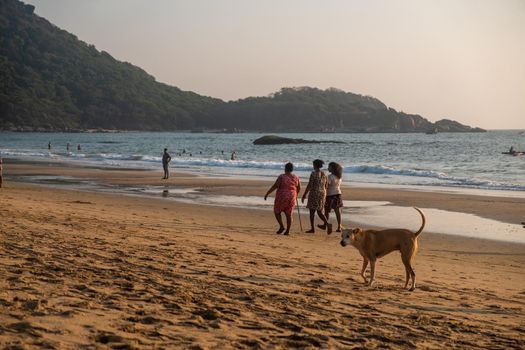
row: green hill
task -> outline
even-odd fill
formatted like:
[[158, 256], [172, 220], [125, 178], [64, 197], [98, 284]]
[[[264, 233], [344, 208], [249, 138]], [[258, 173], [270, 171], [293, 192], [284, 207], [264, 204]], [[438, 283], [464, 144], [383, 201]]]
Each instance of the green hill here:
[[229, 103], [218, 105], [214, 108], [212, 118], [208, 119], [208, 124], [213, 127], [219, 127], [223, 125], [236, 125], [237, 128], [270, 131], [292, 131], [367, 132], [398, 132], [425, 131], [432, 127], [432, 123], [418, 115], [410, 115], [398, 112], [388, 107], [376, 98], [349, 93], [333, 88], [325, 90], [308, 87], [299, 88], [284, 88], [269, 97], [252, 97]]
[[218, 104], [212, 110], [211, 118], [206, 123], [214, 128], [223, 125], [234, 125], [238, 128], [251, 130], [299, 132], [304, 131], [331, 132], [425, 132], [429, 131], [444, 132], [483, 132], [483, 129], [469, 127], [454, 121], [446, 119], [433, 123], [418, 115], [402, 113], [388, 107], [376, 98], [347, 92], [334, 88], [324, 90], [308, 87], [298, 87], [294, 88], [284, 88], [268, 97], [252, 97], [224, 104]]
[[127, 63], [117, 61], [111, 55], [81, 41], [71, 34], [57, 27], [33, 13], [34, 7], [14, 0], [0, 0], [0, 127], [17, 126], [61, 130], [75, 128], [105, 128], [155, 130], [192, 128], [199, 117], [210, 107], [222, 101], [200, 95], [156, 82], [154, 78], [139, 68]]
[[430, 130], [445, 131], [479, 131], [448, 120], [434, 124], [418, 115], [411, 115], [395, 111], [375, 98], [332, 89], [322, 90], [315, 88], [284, 88], [268, 97], [252, 97], [230, 102], [203, 96], [160, 83], [141, 69], [129, 63], [117, 61], [109, 54], [81, 41], [76, 37], [34, 14], [34, 7], [15, 0], [0, 0], [0, 130], [38, 130], [109, 129], [134, 130], [235, 129], [257, 131], [303, 132], [308, 131], [369, 132], [421, 132]]

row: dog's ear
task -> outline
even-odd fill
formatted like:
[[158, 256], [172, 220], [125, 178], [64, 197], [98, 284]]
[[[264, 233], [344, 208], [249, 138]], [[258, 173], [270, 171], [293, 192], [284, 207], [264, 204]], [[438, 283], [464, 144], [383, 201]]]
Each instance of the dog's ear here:
[[352, 230], [352, 233], [357, 234], [361, 233], [363, 230], [360, 228], [356, 228]]

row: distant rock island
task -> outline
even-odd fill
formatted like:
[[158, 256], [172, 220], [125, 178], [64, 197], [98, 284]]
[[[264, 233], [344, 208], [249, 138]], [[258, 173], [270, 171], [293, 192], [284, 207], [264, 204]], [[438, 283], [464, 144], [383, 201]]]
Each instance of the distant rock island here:
[[33, 13], [35, 7], [16, 0], [0, 0], [0, 102], [0, 130], [23, 131], [144, 130], [159, 131], [196, 130], [203, 132], [210, 130], [225, 130], [270, 132], [483, 132], [481, 128], [474, 128], [446, 119], [433, 123], [419, 115], [400, 112], [388, 107], [376, 98], [352, 93], [333, 88], [323, 90], [310, 87], [284, 88], [266, 97], [253, 97], [227, 102], [157, 82], [154, 78], [141, 69], [129, 63], [116, 60], [109, 54], [79, 40], [74, 36]]
[[266, 135], [255, 140], [254, 139], [253, 145], [268, 145], [291, 144], [312, 144], [333, 143], [337, 143], [341, 144], [346, 142], [339, 141], [321, 140], [307, 140], [299, 138], [290, 138], [282, 137], [274, 135]]

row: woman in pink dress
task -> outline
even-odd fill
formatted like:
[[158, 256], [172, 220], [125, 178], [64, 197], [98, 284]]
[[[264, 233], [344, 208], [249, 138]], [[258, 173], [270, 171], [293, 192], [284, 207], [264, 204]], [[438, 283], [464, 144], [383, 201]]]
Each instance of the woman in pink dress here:
[[[284, 235], [288, 235], [289, 233], [292, 221], [292, 213], [296, 203], [297, 196], [300, 191], [300, 180], [296, 175], [292, 174], [293, 170], [293, 164], [288, 162], [285, 166], [285, 173], [280, 175], [270, 189], [269, 189], [264, 198], [266, 200], [269, 194], [270, 194], [275, 190], [277, 190], [274, 203], [274, 212], [276, 219], [279, 224], [279, 230], [275, 233], [280, 234], [284, 231]], [[284, 213], [286, 218], [286, 232], [283, 223], [281, 213]]]

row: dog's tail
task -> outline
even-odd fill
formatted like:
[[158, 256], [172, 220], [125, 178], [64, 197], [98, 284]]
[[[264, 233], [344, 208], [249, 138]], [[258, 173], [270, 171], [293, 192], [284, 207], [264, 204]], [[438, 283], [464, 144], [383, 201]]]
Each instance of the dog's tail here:
[[418, 211], [420, 214], [422, 218], [422, 224], [419, 230], [415, 233], [415, 237], [419, 237], [418, 236], [423, 230], [425, 226], [426, 220], [424, 213], [418, 208], [416, 207], [413, 208]]

